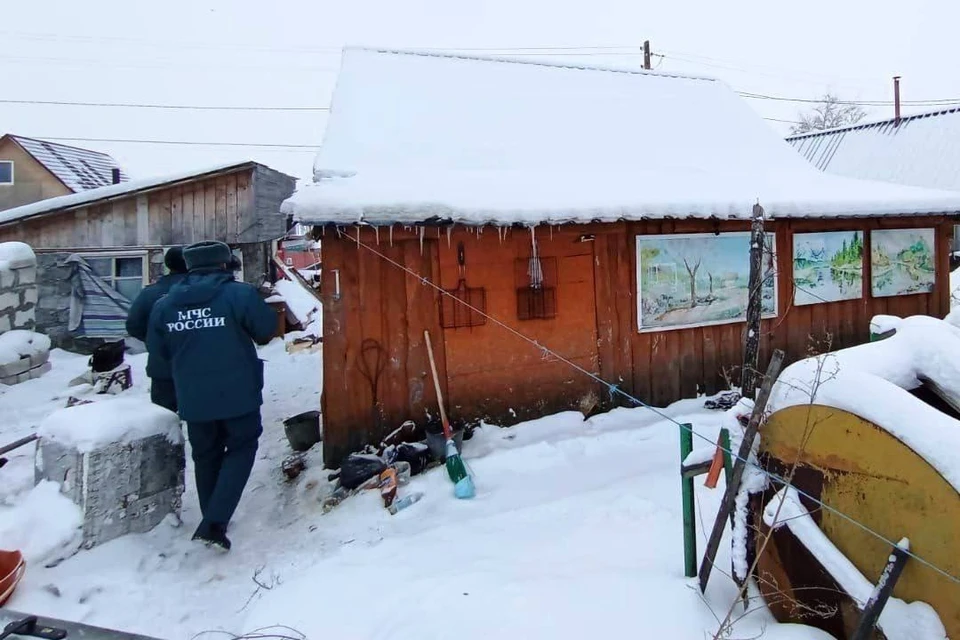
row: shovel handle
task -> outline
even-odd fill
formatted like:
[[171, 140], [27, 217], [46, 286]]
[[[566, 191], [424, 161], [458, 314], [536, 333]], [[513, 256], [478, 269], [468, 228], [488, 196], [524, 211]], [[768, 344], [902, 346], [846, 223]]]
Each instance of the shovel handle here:
[[30, 434], [32, 435], [23, 438], [7, 445], [0, 447], [0, 455], [1, 455], [30, 443], [38, 439], [38, 434]]
[[445, 437], [448, 439], [452, 437], [452, 432], [446, 414], [438, 375], [429, 331], [425, 329], [424, 335], [436, 393]]

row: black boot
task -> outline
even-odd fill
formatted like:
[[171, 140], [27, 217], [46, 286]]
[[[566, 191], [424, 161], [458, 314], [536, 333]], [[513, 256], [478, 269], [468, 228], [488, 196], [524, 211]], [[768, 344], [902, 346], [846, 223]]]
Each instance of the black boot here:
[[202, 542], [209, 547], [214, 547], [225, 552], [230, 550], [231, 546], [231, 542], [226, 535], [226, 526], [218, 523], [213, 523], [209, 524], [202, 522], [193, 536], [193, 540]]

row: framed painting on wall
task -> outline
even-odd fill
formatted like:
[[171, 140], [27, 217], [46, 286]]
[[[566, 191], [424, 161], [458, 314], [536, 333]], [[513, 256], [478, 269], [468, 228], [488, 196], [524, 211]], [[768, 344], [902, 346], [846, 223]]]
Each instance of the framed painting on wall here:
[[794, 304], [798, 306], [863, 298], [863, 264], [864, 240], [862, 231], [839, 231], [816, 233], [798, 233], [793, 236], [793, 260]]
[[[643, 235], [636, 237], [637, 267], [638, 331], [647, 331], [686, 328], [745, 321], [748, 301], [750, 232], [726, 233]], [[777, 313], [776, 260], [775, 236], [767, 233], [764, 261], [764, 277], [762, 283], [762, 317], [775, 317]]]
[[931, 228], [919, 229], [871, 230], [871, 279], [873, 297], [888, 297], [933, 292], [936, 274], [935, 229]]

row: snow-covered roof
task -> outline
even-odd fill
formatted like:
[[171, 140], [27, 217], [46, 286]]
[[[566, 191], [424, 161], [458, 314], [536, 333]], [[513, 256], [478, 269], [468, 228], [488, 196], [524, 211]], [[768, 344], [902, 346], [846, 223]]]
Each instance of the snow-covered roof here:
[[813, 403], [851, 412], [889, 432], [933, 466], [956, 490], [960, 493], [960, 422], [908, 393], [929, 381], [952, 398], [960, 398], [960, 329], [947, 322], [926, 316], [912, 316], [895, 323], [896, 333], [888, 338], [797, 362], [785, 369], [773, 387], [768, 405], [771, 411]]
[[846, 177], [878, 180], [930, 188], [960, 190], [960, 107], [904, 117], [898, 126], [894, 118], [789, 137], [788, 142], [806, 159], [820, 170]]
[[[47, 141], [39, 140], [11, 134], [7, 136], [48, 170], [68, 188], [74, 193], [113, 184], [113, 169], [120, 167], [112, 157], [103, 153]], [[128, 178], [121, 168], [120, 178], [123, 182]]]
[[758, 200], [770, 216], [828, 216], [947, 213], [960, 212], [960, 195], [825, 176], [811, 167], [726, 85], [715, 79], [635, 70], [441, 54], [347, 48], [344, 53], [324, 140], [314, 166], [315, 184], [301, 187], [284, 205], [284, 210], [307, 224], [415, 222], [438, 218], [470, 224], [499, 224], [701, 216], [725, 218], [747, 218]]
[[215, 174], [229, 172], [256, 165], [253, 161], [227, 163], [201, 169], [180, 172], [173, 174], [135, 180], [43, 200], [6, 210], [0, 212], [0, 225], [8, 224], [41, 215], [73, 209], [106, 200], [129, 196], [136, 193], [163, 187], [176, 183], [210, 177]]

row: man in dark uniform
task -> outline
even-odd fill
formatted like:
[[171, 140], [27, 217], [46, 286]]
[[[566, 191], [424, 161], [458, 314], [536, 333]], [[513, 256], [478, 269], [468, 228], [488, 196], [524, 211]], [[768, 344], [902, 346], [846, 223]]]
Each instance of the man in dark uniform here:
[[[187, 270], [183, 255], [183, 247], [175, 246], [167, 250], [164, 261], [169, 273], [163, 276], [156, 282], [143, 289], [131, 305], [126, 322], [127, 334], [146, 343], [150, 315], [157, 301], [167, 294], [172, 286], [178, 283], [186, 276]], [[177, 399], [171, 371], [167, 362], [149, 351], [146, 372], [151, 381], [150, 393], [152, 402], [173, 412], [177, 412]]]
[[235, 281], [231, 269], [233, 261], [229, 246], [219, 242], [203, 242], [186, 247], [183, 254], [190, 274], [156, 304], [150, 319], [148, 347], [170, 363], [178, 399], [180, 416], [187, 424], [195, 468], [196, 484], [203, 519], [192, 538], [228, 551], [231, 543], [226, 536], [227, 526], [239, 502], [253, 465], [262, 431], [260, 408], [262, 404], [263, 366], [253, 343], [268, 344], [276, 330], [276, 315], [251, 285]]

